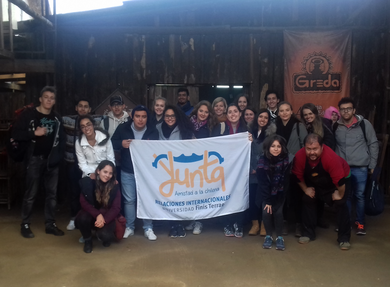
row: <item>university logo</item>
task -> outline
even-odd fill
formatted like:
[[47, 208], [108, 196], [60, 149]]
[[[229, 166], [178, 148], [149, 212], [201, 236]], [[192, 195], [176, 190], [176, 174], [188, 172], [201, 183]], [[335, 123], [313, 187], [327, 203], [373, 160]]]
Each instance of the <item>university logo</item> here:
[[300, 73], [293, 74], [293, 92], [297, 93], [318, 92], [341, 92], [341, 73], [331, 71], [333, 69], [332, 62], [329, 56], [322, 52], [313, 52], [312, 54], [308, 54], [301, 63], [302, 64], [302, 68]]
[[[165, 197], [170, 197], [173, 193], [176, 185], [184, 185], [188, 188], [196, 189], [194, 192], [198, 193], [198, 188], [206, 188], [208, 184], [219, 182], [221, 187], [222, 191], [226, 191], [225, 182], [224, 168], [220, 165], [225, 161], [218, 152], [205, 150], [203, 155], [199, 155], [193, 154], [189, 156], [182, 154], [180, 156], [174, 157], [172, 152], [170, 150], [167, 154], [153, 155], [154, 159], [152, 166], [158, 170], [160, 165], [166, 173], [167, 180], [163, 182], [159, 185], [159, 193]], [[195, 165], [191, 164], [191, 171], [188, 167], [190, 163], [199, 163], [199, 165]], [[195, 183], [200, 183], [196, 185]]]

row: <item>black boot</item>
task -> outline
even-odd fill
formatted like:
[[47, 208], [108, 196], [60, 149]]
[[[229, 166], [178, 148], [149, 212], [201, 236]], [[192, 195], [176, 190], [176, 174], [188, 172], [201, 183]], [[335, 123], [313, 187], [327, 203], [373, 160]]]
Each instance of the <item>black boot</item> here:
[[92, 251], [92, 239], [87, 239], [89, 240], [85, 240], [84, 247], [84, 252], [87, 253], [91, 253]]

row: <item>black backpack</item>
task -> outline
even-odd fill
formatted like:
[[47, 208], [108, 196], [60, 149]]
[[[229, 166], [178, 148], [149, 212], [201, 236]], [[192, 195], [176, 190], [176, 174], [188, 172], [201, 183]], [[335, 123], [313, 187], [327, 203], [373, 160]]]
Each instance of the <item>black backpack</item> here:
[[[17, 119], [11, 124], [10, 131], [11, 136], [9, 140], [6, 143], [6, 147], [7, 153], [11, 159], [15, 161], [16, 162], [22, 162], [24, 159], [31, 141], [18, 141], [12, 138], [12, 134], [13, 126], [15, 123], [19, 118], [20, 114], [24, 112], [27, 109], [31, 107], [31, 105], [28, 106], [25, 106], [14, 113], [18, 114], [17, 115]], [[34, 123], [32, 120], [33, 130], [35, 130]]]

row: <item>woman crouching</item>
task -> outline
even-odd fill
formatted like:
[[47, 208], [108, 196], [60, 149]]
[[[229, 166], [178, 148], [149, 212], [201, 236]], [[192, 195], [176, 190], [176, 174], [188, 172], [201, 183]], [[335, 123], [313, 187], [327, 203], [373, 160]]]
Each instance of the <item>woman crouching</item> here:
[[121, 203], [121, 196], [119, 186], [116, 181], [115, 170], [115, 166], [111, 161], [103, 160], [97, 167], [95, 172], [96, 180], [92, 180], [90, 186], [82, 188], [82, 193], [80, 196], [81, 209], [75, 220], [76, 226], [80, 230], [82, 235], [85, 240], [84, 251], [86, 253], [92, 253], [92, 229], [95, 229], [98, 239], [102, 241], [104, 247], [110, 246], [111, 242], [114, 238], [114, 234], [116, 226], [115, 219], [119, 214]]
[[273, 226], [274, 222], [276, 237], [276, 250], [285, 250], [284, 240], [282, 236], [283, 220], [283, 208], [286, 196], [286, 186], [290, 163], [289, 157], [287, 149], [287, 144], [284, 138], [278, 135], [270, 135], [264, 142], [263, 146], [264, 154], [259, 158], [257, 169], [257, 175], [259, 184], [257, 205], [262, 201], [262, 206], [258, 207], [263, 209], [262, 216], [266, 232], [266, 236], [264, 241], [263, 248], [268, 249], [272, 247], [273, 240], [272, 236]]

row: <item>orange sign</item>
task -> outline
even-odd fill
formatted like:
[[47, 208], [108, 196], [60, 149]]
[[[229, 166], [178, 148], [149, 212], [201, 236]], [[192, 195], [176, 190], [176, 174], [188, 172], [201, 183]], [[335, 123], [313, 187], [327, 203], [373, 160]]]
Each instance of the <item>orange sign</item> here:
[[350, 73], [351, 51], [351, 40], [352, 36], [350, 31], [343, 30], [341, 31], [313, 32], [304, 32], [284, 31], [284, 44], [285, 66], [284, 89], [285, 100], [292, 104], [295, 113], [299, 114], [300, 108], [304, 103], [312, 103], [316, 105], [321, 116], [329, 106], [337, 106], [339, 100], [343, 97], [350, 96]]

